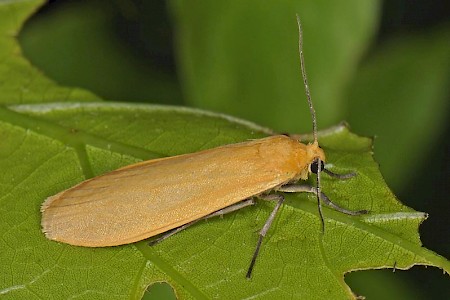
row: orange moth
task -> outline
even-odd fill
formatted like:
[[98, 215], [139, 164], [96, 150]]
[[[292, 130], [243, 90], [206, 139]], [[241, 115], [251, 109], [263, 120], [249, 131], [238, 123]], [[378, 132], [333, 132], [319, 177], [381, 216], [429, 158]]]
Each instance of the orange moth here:
[[[320, 190], [320, 177], [321, 171], [338, 178], [350, 178], [352, 174], [337, 175], [324, 168], [325, 154], [318, 144], [316, 120], [305, 72], [302, 49], [302, 34], [300, 22], [297, 15], [299, 30], [299, 49], [302, 74], [313, 122], [314, 141], [309, 144], [302, 144], [297, 140], [284, 135], [280, 135], [228, 145], [194, 153], [140, 162], [85, 181], [71, 188], [46, 199], [41, 208], [42, 214], [42, 229], [48, 239], [79, 246], [90, 247], [101, 247], [121, 245], [143, 240], [161, 234], [165, 234], [158, 241], [162, 240], [199, 220], [233, 211], [252, 204], [255, 197], [276, 201], [276, 205], [261, 231], [247, 274], [250, 278], [263, 239], [284, 199], [283, 195], [269, 192], [307, 192], [316, 193], [320, 216], [323, 224], [321, 201], [346, 214], [357, 215], [367, 211], [351, 211], [340, 207], [330, 201]], [[296, 183], [300, 180], [306, 180], [312, 172], [317, 174], [317, 187]]]

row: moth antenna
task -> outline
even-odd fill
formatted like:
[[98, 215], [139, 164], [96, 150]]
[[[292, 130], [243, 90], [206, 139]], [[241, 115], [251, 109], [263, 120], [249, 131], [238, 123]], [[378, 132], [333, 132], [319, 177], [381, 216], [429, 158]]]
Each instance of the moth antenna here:
[[[296, 14], [299, 36], [299, 51], [300, 63], [303, 81], [306, 95], [309, 106], [310, 112], [312, 119], [314, 144], [318, 144], [317, 131], [317, 126], [316, 115], [314, 107], [311, 98], [307, 77], [303, 53], [303, 34], [299, 15]], [[325, 229], [325, 224], [322, 210], [320, 197], [321, 191], [321, 180], [320, 173], [322, 170], [321, 165], [323, 164], [319, 158], [317, 160], [318, 168], [316, 186], [316, 194], [319, 214], [321, 221], [322, 229], [323, 233]]]
[[310, 112], [312, 118], [313, 128], [313, 133], [314, 143], [317, 143], [317, 124], [315, 110], [312, 102], [308, 83], [303, 54], [303, 34], [299, 15], [297, 14], [296, 14], [299, 36], [299, 51], [300, 63], [303, 81], [306, 95], [309, 106]]

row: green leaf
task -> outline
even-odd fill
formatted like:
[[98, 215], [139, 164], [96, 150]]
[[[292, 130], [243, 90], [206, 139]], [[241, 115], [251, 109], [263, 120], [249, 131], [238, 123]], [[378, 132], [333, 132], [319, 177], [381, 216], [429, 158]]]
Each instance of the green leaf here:
[[324, 207], [326, 232], [321, 231], [314, 195], [287, 195], [287, 200], [265, 240], [251, 280], [245, 280], [245, 273], [255, 246], [259, 231], [273, 207], [273, 203], [261, 201], [256, 206], [200, 223], [152, 248], [148, 247], [145, 241], [131, 245], [95, 249], [69, 246], [46, 240], [40, 229], [40, 206], [45, 198], [86, 179], [140, 160], [185, 153], [264, 136], [271, 131], [234, 118], [183, 108], [79, 101], [99, 100], [87, 91], [59, 86], [45, 77], [21, 56], [14, 38], [23, 21], [41, 2], [37, 1], [10, 1], [0, 6], [0, 38], [2, 59], [0, 66], [0, 161], [0, 208], [0, 295], [6, 299], [84, 298], [89, 299], [138, 299], [150, 283], [168, 281], [182, 299], [227, 298], [318, 298], [345, 299], [354, 297], [342, 278], [350, 270], [396, 267], [403, 270], [415, 264], [438, 266], [449, 273], [450, 265], [448, 261], [421, 246], [416, 227], [427, 217], [424, 213], [416, 212], [398, 202], [385, 184], [372, 157], [372, 141], [350, 133], [345, 126], [339, 126], [322, 133], [320, 140], [327, 154], [329, 169], [341, 173], [356, 171], [359, 176], [341, 182], [323, 176], [323, 190], [334, 202], [351, 209], [370, 209], [370, 215], [350, 217]]
[[1, 265], [10, 271], [4, 273], [2, 293], [13, 297], [38, 296], [44, 299], [56, 294], [64, 298], [85, 293], [89, 298], [138, 298], [150, 282], [168, 281], [182, 298], [244, 298], [257, 295], [274, 297], [291, 296], [342, 299], [352, 297], [343, 280], [344, 273], [352, 270], [385, 267], [408, 268], [415, 264], [435, 265], [450, 271], [449, 262], [421, 246], [416, 228], [425, 218], [425, 214], [416, 212], [398, 202], [385, 184], [371, 155], [371, 141], [351, 134], [345, 127], [334, 128], [320, 137], [332, 170], [343, 173], [356, 169], [358, 176], [350, 180], [338, 181], [323, 177], [323, 189], [334, 202], [351, 209], [369, 209], [371, 214], [361, 217], [351, 217], [325, 208], [326, 228], [322, 235], [314, 195], [291, 195], [265, 240], [251, 281], [244, 278], [257, 238], [257, 234], [274, 205], [263, 200], [256, 206], [223, 217], [202, 222], [152, 248], [148, 247], [145, 241], [126, 246], [95, 249], [69, 246], [46, 240], [41, 231], [39, 208], [44, 199], [87, 178], [139, 160], [196, 151], [219, 145], [265, 136], [263, 129], [233, 119], [193, 110], [168, 107], [92, 103], [88, 104], [58, 104], [26, 105], [3, 107], [0, 112], [2, 142], [1, 170], [9, 170], [0, 176], [2, 192], [0, 229], [3, 233]]

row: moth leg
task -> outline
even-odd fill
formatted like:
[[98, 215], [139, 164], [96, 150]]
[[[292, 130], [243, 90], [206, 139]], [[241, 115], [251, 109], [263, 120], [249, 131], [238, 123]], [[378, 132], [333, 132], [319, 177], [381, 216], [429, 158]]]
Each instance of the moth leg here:
[[[318, 188], [307, 185], [293, 184], [287, 184], [277, 189], [277, 191], [291, 193], [298, 192], [317, 193], [317, 189]], [[369, 212], [366, 210], [358, 210], [356, 211], [345, 209], [334, 203], [322, 192], [320, 194], [320, 200], [327, 205], [331, 207], [336, 210], [345, 214], [356, 216], [357, 215], [367, 214]]]
[[327, 169], [323, 168], [322, 171], [331, 177], [343, 180], [351, 178], [357, 175], [355, 174], [357, 173], [353, 172], [345, 174], [338, 174], [331, 171]]
[[160, 237], [153, 240], [148, 243], [149, 246], [153, 246], [157, 244], [175, 234], [187, 228], [201, 220], [205, 220], [216, 216], [221, 216], [228, 213], [238, 210], [247, 206], [253, 205], [256, 202], [252, 199], [246, 199], [246, 200], [239, 202], [212, 213], [204, 217], [198, 219], [166, 232], [161, 236]]
[[285, 199], [284, 196], [276, 194], [272, 194], [268, 195], [263, 195], [258, 197], [265, 200], [273, 200], [277, 201], [277, 203], [274, 208], [263, 227], [259, 233], [259, 237], [256, 248], [253, 255], [250, 265], [247, 272], [246, 277], [249, 279], [251, 276], [252, 271], [255, 264], [256, 259], [259, 253], [263, 238], [265, 237], [278, 211]]

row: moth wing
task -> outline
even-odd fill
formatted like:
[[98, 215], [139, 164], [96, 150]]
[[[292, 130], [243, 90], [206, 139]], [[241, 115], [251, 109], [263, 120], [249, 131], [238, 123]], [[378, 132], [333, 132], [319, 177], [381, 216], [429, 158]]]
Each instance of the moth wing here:
[[280, 152], [290, 151], [284, 138], [279, 141], [271, 137], [263, 139], [220, 147], [195, 153], [141, 162], [83, 182], [67, 190], [48, 198], [42, 206], [42, 224], [43, 230], [48, 238], [70, 244], [91, 247], [113, 246], [135, 242], [175, 228], [245, 199], [271, 189], [292, 179], [296, 175], [286, 155], [279, 156]]

